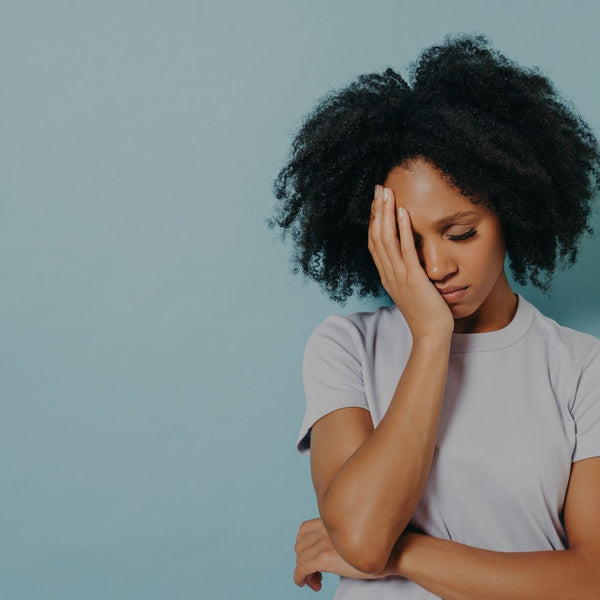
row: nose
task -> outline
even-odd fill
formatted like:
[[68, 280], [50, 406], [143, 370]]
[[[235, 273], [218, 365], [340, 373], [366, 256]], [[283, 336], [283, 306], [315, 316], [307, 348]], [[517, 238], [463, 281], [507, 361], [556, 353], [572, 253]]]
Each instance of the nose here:
[[435, 281], [443, 280], [449, 275], [457, 271], [457, 266], [456, 262], [447, 249], [442, 247], [445, 244], [421, 241], [418, 253], [421, 265], [427, 274], [430, 280]]

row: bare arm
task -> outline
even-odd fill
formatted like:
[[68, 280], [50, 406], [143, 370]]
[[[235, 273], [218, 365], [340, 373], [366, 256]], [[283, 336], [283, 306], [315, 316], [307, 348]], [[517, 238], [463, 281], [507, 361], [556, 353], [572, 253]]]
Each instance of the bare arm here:
[[[333, 478], [325, 495], [319, 503], [320, 513], [332, 539], [347, 562], [366, 572], [375, 572], [384, 567], [394, 544], [408, 523], [421, 496], [430, 471], [438, 428], [440, 412], [447, 373], [450, 341], [440, 336], [416, 341], [385, 416], [371, 434], [343, 465]], [[318, 422], [313, 429], [313, 446], [319, 443], [321, 434], [328, 435], [327, 428], [320, 429]]]
[[449, 600], [502, 600], [507, 597], [516, 600], [600, 600], [600, 456], [573, 462], [564, 507], [564, 520], [569, 542], [567, 550], [520, 552], [496, 552], [411, 532], [402, 535], [393, 551], [386, 574], [395, 574], [407, 577], [433, 593]]
[[584, 552], [578, 549], [520, 552], [500, 552], [483, 549], [425, 535], [410, 532], [398, 541], [404, 545], [405, 555], [401, 560], [401, 570], [396, 573], [408, 578], [434, 594], [449, 600], [502, 600], [509, 598], [516, 600], [598, 600], [600, 596], [598, 569], [588, 561]]
[[396, 542], [386, 567], [375, 575], [357, 572], [343, 560], [332, 545], [321, 519], [306, 521], [301, 525], [296, 545], [297, 563], [294, 580], [299, 586], [307, 584], [316, 591], [321, 588], [320, 573], [325, 571], [359, 579], [373, 579], [394, 575], [406, 577], [436, 595], [449, 600], [502, 600], [509, 598], [516, 600], [600, 600], [600, 457], [596, 456], [573, 463], [564, 506], [564, 520], [569, 542], [567, 550], [552, 550], [521, 552], [501, 552], [474, 547], [448, 540], [440, 539], [412, 531], [405, 531]]
[[408, 214], [398, 218], [400, 241], [397, 236], [395, 202], [390, 192], [385, 203], [381, 195], [372, 203], [375, 219], [370, 222], [369, 247], [386, 289], [402, 312], [411, 330], [413, 341], [410, 355], [387, 411], [375, 430], [368, 423], [368, 412], [360, 409], [343, 409], [324, 417], [314, 425], [311, 437], [311, 466], [321, 517], [335, 547], [346, 561], [361, 571], [373, 573], [383, 568], [396, 541], [408, 523], [421, 496], [431, 467], [448, 367], [451, 338], [454, 324], [451, 312], [421, 267], [415, 248]]

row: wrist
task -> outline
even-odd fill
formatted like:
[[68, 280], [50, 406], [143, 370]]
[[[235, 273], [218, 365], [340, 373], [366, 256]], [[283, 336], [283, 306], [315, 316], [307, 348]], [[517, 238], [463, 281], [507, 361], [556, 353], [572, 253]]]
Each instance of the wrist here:
[[424, 348], [434, 352], [444, 351], [445, 352], [450, 350], [452, 339], [452, 332], [443, 332], [438, 331], [425, 334], [413, 335], [412, 348]]
[[385, 576], [395, 575], [396, 576], [408, 577], [410, 570], [410, 565], [411, 551], [415, 548], [418, 543], [423, 541], [427, 536], [423, 534], [412, 531], [405, 531], [398, 539], [391, 552], [389, 561], [381, 574]]

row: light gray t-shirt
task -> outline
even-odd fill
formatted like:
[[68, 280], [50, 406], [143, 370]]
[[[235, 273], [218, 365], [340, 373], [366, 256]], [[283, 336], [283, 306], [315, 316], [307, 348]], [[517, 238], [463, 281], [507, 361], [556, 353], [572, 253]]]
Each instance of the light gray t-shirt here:
[[[490, 332], [452, 335], [450, 358], [436, 446], [429, 478], [411, 523], [432, 536], [495, 551], [536, 551], [568, 548], [562, 513], [572, 462], [600, 455], [600, 338], [559, 325], [518, 294], [518, 308], [512, 321], [504, 328]], [[325, 319], [312, 333], [306, 345], [303, 366], [306, 410], [297, 441], [298, 452], [309, 454], [310, 428], [320, 417], [341, 407], [357, 406], [369, 409], [375, 428], [385, 414], [411, 351], [412, 335], [400, 310], [394, 306], [345, 316], [333, 315]], [[341, 577], [335, 600], [373, 599], [429, 600], [437, 597], [410, 580], [394, 576], [377, 580], [358, 580]]]

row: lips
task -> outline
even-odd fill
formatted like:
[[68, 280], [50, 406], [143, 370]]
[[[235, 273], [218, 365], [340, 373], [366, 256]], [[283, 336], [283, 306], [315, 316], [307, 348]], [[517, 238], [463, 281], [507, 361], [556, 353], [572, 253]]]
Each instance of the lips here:
[[457, 286], [452, 286], [454, 287], [449, 287], [441, 289], [437, 288], [440, 293], [445, 294], [451, 293], [462, 289], [464, 289], [468, 286], [461, 286], [463, 287]]

